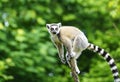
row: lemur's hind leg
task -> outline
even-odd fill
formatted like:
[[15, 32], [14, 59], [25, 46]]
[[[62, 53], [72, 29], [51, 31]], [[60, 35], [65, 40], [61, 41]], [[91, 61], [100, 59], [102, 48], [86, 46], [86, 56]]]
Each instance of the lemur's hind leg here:
[[[73, 53], [71, 57], [72, 57], [74, 61], [73, 61], [75, 68], [76, 71], [79, 75], [80, 71], [77, 65], [77, 60], [76, 60], [80, 55], [83, 50], [87, 48], [89, 44], [87, 38], [81, 34], [81, 35], [76, 36], [72, 44], [72, 53]], [[70, 64], [69, 59], [68, 57], [69, 57], [67, 53], [66, 55], [67, 63], [68, 63], [71, 68]]]
[[[80, 71], [77, 65], [77, 60], [76, 60], [79, 56], [81, 52], [80, 51], [80, 44], [79, 46], [80, 42], [79, 36], [76, 36], [72, 44], [72, 53], [75, 53], [71, 55], [73, 56], [71, 56], [73, 60], [72, 62], [75, 68], [75, 70], [77, 73], [78, 75], [80, 72]], [[66, 53], [66, 58], [67, 62], [71, 68], [70, 60], [71, 59], [67, 57], [69, 57], [68, 53]]]
[[75, 54], [76, 52], [76, 55], [74, 57], [77, 59], [80, 55], [82, 51], [81, 46], [82, 48], [81, 43], [81, 38], [78, 34], [78, 37], [77, 35], [73, 42], [73, 49], [72, 49]]
[[77, 42], [78, 44], [77, 40], [77, 36], [72, 43], [72, 50], [71, 48], [72, 52], [71, 50], [72, 53], [70, 57], [67, 51], [66, 55], [66, 59], [69, 66], [71, 67], [70, 62], [69, 62], [71, 58], [74, 58], [74, 63], [76, 63], [76, 59], [75, 61], [76, 58], [75, 58], [77, 54], [78, 53], [76, 53], [78, 49], [77, 45], [78, 47]]
[[72, 55], [71, 53], [69, 57], [68, 52], [66, 54], [66, 59], [69, 61], [71, 57], [75, 57], [77, 59], [78, 58], [80, 54], [78, 53], [81, 53], [83, 49], [81, 48], [84, 48], [84, 44], [82, 45], [84, 38], [82, 41], [83, 36], [81, 39], [81, 36], [78, 35], [78, 37], [77, 35], [73, 41], [72, 43], [71, 41], [72, 45], [71, 44], [72, 48], [71, 51]]
[[83, 50], [85, 50], [89, 45], [88, 41], [85, 35], [83, 36], [84, 35], [79, 35], [77, 36], [76, 36], [73, 42], [73, 52], [77, 53], [76, 58], [77, 59], [79, 57]]
[[78, 74], [80, 73], [80, 71], [77, 65], [77, 60], [80, 55], [81, 55], [82, 51], [88, 47], [88, 42], [86, 37], [81, 35], [77, 35], [79, 36], [76, 36], [73, 42], [73, 52], [75, 53], [74, 60], [75, 69]]

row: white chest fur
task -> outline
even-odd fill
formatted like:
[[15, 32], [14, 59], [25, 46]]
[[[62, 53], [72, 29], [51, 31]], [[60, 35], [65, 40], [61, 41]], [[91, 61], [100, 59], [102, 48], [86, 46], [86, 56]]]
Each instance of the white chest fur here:
[[60, 41], [57, 35], [54, 35], [51, 37], [53, 41], [59, 43]]

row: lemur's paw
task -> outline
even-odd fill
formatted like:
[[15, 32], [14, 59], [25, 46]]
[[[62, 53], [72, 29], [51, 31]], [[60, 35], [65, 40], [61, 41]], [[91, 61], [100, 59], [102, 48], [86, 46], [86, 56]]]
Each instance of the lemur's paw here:
[[120, 78], [119, 78], [115, 80], [113, 81], [115, 82], [120, 82]]
[[[76, 71], [77, 74], [81, 74], [80, 73], [79, 69], [78, 71]], [[71, 78], [73, 75], [71, 71], [70, 74]]]
[[79, 74], [80, 74], [80, 70], [76, 70], [76, 73]]
[[67, 53], [66, 55], [66, 59], [68, 62], [71, 58], [70, 54]]
[[69, 55], [72, 57], [70, 58], [75, 57], [75, 52], [71, 52], [73, 53]]
[[75, 52], [72, 52], [72, 54], [68, 54], [67, 52], [66, 57], [66, 58], [68, 62], [71, 58], [75, 57]]
[[66, 64], [66, 60], [65, 59], [61, 59], [61, 62], [64, 64]]

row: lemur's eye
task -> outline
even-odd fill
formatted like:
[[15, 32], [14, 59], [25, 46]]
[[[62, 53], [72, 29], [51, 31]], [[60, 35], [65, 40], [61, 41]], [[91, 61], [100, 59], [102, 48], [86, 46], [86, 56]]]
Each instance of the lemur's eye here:
[[55, 30], [58, 30], [58, 28], [55, 28]]
[[55, 29], [53, 28], [51, 28], [51, 31]]

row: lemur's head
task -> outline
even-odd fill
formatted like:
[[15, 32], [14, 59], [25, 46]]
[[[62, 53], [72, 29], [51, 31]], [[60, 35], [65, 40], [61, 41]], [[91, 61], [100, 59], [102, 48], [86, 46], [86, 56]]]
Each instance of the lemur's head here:
[[50, 24], [46, 24], [46, 26], [48, 29], [49, 33], [54, 34], [58, 34], [60, 30], [61, 24], [62, 23], [54, 23]]

